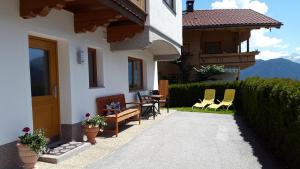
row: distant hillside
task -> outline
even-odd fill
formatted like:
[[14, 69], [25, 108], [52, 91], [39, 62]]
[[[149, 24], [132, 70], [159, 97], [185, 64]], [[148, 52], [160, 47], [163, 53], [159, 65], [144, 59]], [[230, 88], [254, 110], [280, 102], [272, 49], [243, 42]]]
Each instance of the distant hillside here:
[[298, 63], [293, 62], [289, 60], [281, 58], [277, 59], [273, 59], [265, 61], [261, 60], [257, 60], [255, 65], [246, 69], [241, 71], [240, 76], [242, 80], [247, 78], [248, 77], [255, 77], [271, 78], [275, 77], [282, 78], [288, 78], [296, 80], [300, 80], [300, 64]]

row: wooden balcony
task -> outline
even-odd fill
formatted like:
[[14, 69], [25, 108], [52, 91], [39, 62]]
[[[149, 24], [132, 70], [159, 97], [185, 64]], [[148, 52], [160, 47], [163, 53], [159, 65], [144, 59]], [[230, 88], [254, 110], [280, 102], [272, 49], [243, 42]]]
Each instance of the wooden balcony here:
[[146, 0], [129, 0], [138, 7], [145, 12], [146, 12]]
[[[76, 33], [94, 32], [97, 28], [101, 26], [107, 28], [107, 42], [116, 42], [125, 40], [127, 38], [131, 38], [136, 34], [143, 31], [145, 22], [147, 16], [145, 8], [145, 0], [20, 0], [20, 16], [26, 19], [33, 18], [37, 16], [47, 16], [52, 9], [61, 9], [66, 10], [74, 14], [74, 29]], [[64, 22], [60, 20], [59, 22]]]
[[242, 69], [246, 68], [255, 64], [255, 56], [260, 53], [256, 51], [257, 52], [252, 52], [236, 53], [232, 53], [214, 54], [204, 54], [200, 55], [199, 60], [199, 64], [202, 65], [223, 65], [226, 67], [239, 67]]

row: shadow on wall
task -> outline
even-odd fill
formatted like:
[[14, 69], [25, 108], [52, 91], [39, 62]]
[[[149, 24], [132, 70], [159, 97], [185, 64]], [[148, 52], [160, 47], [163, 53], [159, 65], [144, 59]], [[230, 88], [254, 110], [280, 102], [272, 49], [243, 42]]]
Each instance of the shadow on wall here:
[[253, 131], [247, 126], [245, 121], [244, 121], [240, 115], [234, 115], [234, 118], [238, 126], [241, 133], [241, 135], [245, 141], [249, 143], [253, 150], [253, 154], [256, 158], [257, 156], [258, 162], [262, 165], [262, 169], [287, 169], [289, 168], [285, 165], [284, 165], [282, 161], [278, 159], [271, 153], [266, 149], [265, 150], [266, 145], [263, 145], [263, 143]]

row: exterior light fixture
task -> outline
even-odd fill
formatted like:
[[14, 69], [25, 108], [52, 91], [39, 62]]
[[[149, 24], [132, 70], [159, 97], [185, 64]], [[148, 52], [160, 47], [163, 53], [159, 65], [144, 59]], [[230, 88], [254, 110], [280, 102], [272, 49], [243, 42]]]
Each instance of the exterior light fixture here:
[[82, 64], [85, 63], [85, 59], [86, 61], [85, 57], [84, 52], [83, 50], [78, 50], [77, 55], [77, 60], [78, 64]]

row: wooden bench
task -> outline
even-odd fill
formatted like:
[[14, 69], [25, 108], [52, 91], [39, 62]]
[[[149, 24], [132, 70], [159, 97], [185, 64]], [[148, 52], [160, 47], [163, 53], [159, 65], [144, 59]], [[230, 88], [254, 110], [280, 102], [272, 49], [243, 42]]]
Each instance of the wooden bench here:
[[[117, 95], [101, 97], [100, 97], [96, 99], [97, 109], [97, 113], [100, 115], [105, 117], [107, 123], [113, 125], [114, 125], [115, 129], [111, 131], [115, 132], [116, 137], [118, 136], [119, 128], [118, 126], [120, 122], [130, 120], [135, 121], [139, 121], [139, 125], [140, 124], [141, 114], [140, 107], [140, 103], [133, 103], [135, 102], [130, 103], [126, 103], [125, 100], [124, 94], [121, 94]], [[113, 102], [118, 102], [120, 103], [121, 111], [116, 110], [112, 109], [108, 110], [106, 108], [106, 105], [108, 105]], [[125, 106], [130, 104], [132, 105], [136, 105], [136, 107], [132, 107], [128, 108]], [[107, 115], [108, 111], [111, 111], [115, 113], [111, 115]], [[103, 130], [107, 130], [109, 129], [105, 129]]]

